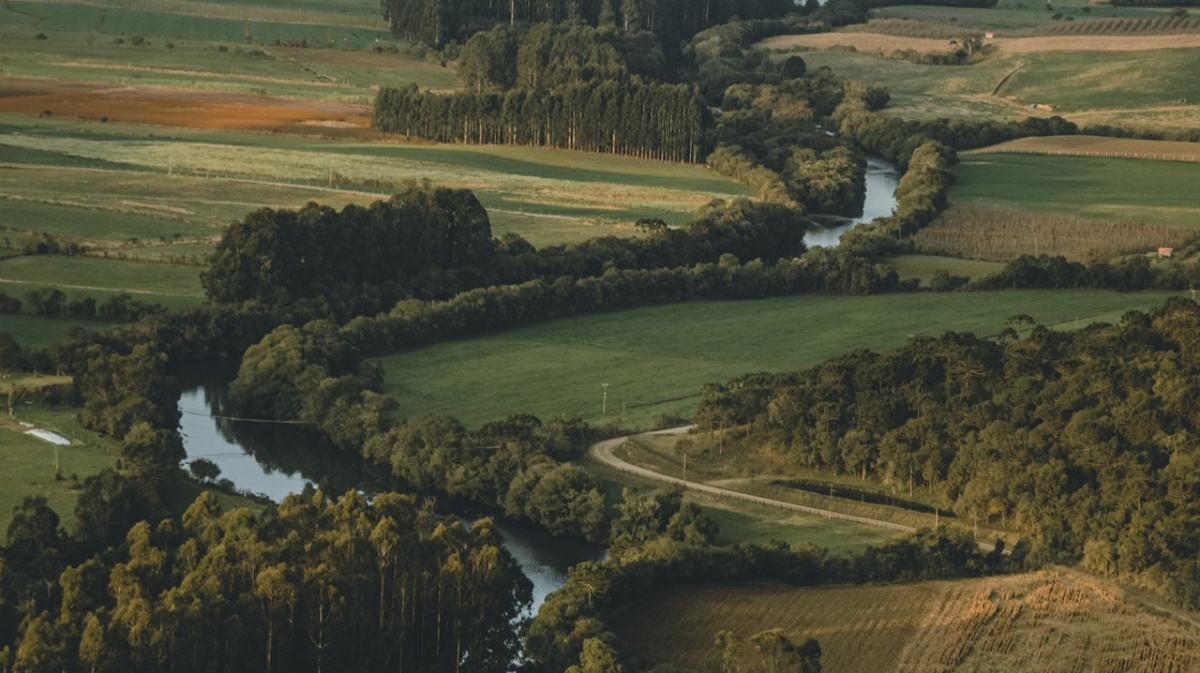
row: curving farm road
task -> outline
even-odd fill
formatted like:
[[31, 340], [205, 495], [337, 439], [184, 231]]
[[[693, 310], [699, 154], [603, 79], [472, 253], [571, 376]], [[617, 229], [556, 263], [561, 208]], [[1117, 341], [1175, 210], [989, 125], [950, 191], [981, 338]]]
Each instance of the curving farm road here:
[[[613, 451], [628, 440], [631, 436], [623, 436], [597, 442], [588, 448], [587, 456], [594, 461], [621, 471], [664, 483], [681, 486], [686, 489], [709, 494], [724, 498], [731, 498], [768, 506], [830, 518], [845, 520], [866, 525], [911, 533], [916, 531], [915, 527], [786, 502], [739, 492], [693, 481], [687, 481], [629, 463], [615, 456]], [[687, 433], [693, 426], [678, 427], [635, 435], [632, 437]]]
[[[814, 508], [733, 491], [706, 484], [673, 477], [629, 463], [615, 456], [613, 451], [632, 437], [672, 434], [684, 434], [695, 426], [684, 426], [629, 436], [623, 436], [597, 442], [588, 448], [587, 457], [594, 461], [624, 472], [661, 482], [680, 486], [687, 489], [723, 497], [727, 497], [798, 512], [851, 521], [857, 523], [911, 533], [917, 531], [914, 527]], [[1123, 587], [1127, 598], [1146, 609], [1169, 616], [1189, 627], [1200, 629], [1200, 623], [1191, 612], [1163, 604], [1145, 592], [1137, 589]], [[979, 548], [988, 552], [994, 550], [994, 545], [978, 541]], [[1005, 554], [1012, 553], [1006, 549]]]

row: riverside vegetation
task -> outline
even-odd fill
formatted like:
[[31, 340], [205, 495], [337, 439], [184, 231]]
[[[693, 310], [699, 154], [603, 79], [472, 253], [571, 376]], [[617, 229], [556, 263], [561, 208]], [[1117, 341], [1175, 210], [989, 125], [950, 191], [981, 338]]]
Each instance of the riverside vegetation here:
[[[1077, 126], [1059, 118], [973, 122], [903, 120], [886, 114], [887, 92], [807, 69], [802, 58], [775, 62], [749, 45], [774, 33], [816, 32], [866, 19], [865, 3], [835, 0], [787, 17], [783, 5], [726, 3], [676, 24], [645, 3], [520, 7], [522, 19], [584, 18], [595, 26], [496, 27], [516, 23], [518, 5], [427, 12], [419, 2], [384, 7], [393, 27], [441, 54], [476, 54], [474, 92], [446, 97], [465, 120], [472, 105], [501, 106], [487, 129], [464, 129], [463, 143], [497, 138], [530, 145], [553, 128], [554, 145], [659, 155], [645, 131], [666, 122], [685, 140], [672, 157], [710, 163], [759, 192], [758, 200], [717, 200], [674, 227], [652, 214], [639, 219], [640, 236], [536, 247], [516, 234], [495, 238], [482, 201], [466, 188], [412, 185], [375, 204], [259, 208], [224, 230], [203, 266], [203, 302], [162, 310], [119, 299], [106, 317], [130, 323], [104, 332], [73, 331], [56, 343], [31, 348], [0, 338], [0, 369], [7, 372], [58, 371], [72, 378], [44, 398], [78, 408], [79, 424], [109, 436], [120, 463], [81, 480], [70, 531], [47, 501], [31, 493], [14, 513], [0, 557], [0, 670], [212, 670], [391, 670], [645, 670], [658, 662], [625, 646], [608, 622], [652, 589], [765, 580], [808, 586], [973, 577], [1016, 571], [1055, 560], [1131, 579], [1184, 606], [1197, 604], [1193, 427], [1186, 408], [1189, 355], [1200, 310], [1183, 298], [1069, 335], [1036, 326], [1025, 335], [921, 337], [888, 354], [851, 353], [800, 373], [755, 375], [707, 388], [695, 419], [741, 451], [764, 446], [782, 459], [935, 492], [957, 511], [1023, 533], [1019, 542], [983, 550], [970, 535], [938, 529], [837, 557], [804, 545], [715, 547], [715, 523], [679, 493], [629, 491], [613, 499], [575, 459], [606, 427], [519, 414], [470, 429], [452, 416], [412, 415], [381, 392], [383, 371], [372, 357], [450, 338], [581, 313], [698, 299], [746, 299], [788, 294], [858, 295], [917, 291], [882, 261], [917, 250], [912, 237], [935, 220], [950, 198], [958, 152], [1024, 136], [1075, 134]], [[315, 489], [260, 510], [221, 509], [214, 494], [183, 490], [175, 374], [217, 362], [239, 363], [229, 402], [248, 417], [296, 422], [387, 469], [399, 494], [333, 496]], [[433, 516], [421, 493], [483, 504], [563, 534], [608, 542], [611, 559], [578, 566], [532, 621], [518, 631], [529, 588], [483, 518], [469, 525]], [[1073, 262], [1045, 255], [1019, 258], [971, 284], [943, 273], [929, 282], [937, 290], [1046, 287], [1180, 290], [1195, 286], [1196, 266], [1130, 257]], [[894, 215], [854, 229], [836, 249], [806, 249], [807, 210], [855, 211], [864, 150], [894, 160], [903, 168]], [[821, 644], [776, 622], [709, 634], [726, 669], [821, 669]], [[607, 102], [674, 91], [698, 114], [647, 120], [617, 105], [606, 135], [565, 119], [585, 94]], [[542, 129], [509, 129], [504, 104], [531, 92], [563, 95], [564, 107]], [[578, 72], [554, 72], [539, 53], [585, 45]], [[37, 311], [69, 312], [67, 299], [41, 295]], [[434, 99], [408, 89], [412, 110]], [[726, 110], [717, 120], [703, 114], [714, 103]], [[722, 23], [736, 12], [757, 19]]]

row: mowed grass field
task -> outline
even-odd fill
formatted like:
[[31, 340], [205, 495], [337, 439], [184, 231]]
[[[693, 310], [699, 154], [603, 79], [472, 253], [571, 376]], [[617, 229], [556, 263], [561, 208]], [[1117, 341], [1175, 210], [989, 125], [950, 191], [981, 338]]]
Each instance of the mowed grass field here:
[[[62, 525], [69, 530], [74, 517], [74, 507], [78, 496], [76, 476], [80, 482], [87, 477], [115, 465], [120, 452], [118, 443], [80, 428], [74, 420], [75, 409], [50, 409], [18, 405], [17, 420], [29, 422], [40, 428], [45, 428], [71, 440], [72, 445], [58, 447], [59, 472], [62, 478], [55, 479], [55, 445], [19, 431], [5, 418], [0, 424], [0, 530], [7, 530], [13, 511], [26, 496], [43, 496], [59, 516]], [[8, 316], [0, 317], [1, 326]]]
[[1200, 633], [1150, 610], [1115, 586], [1074, 571], [1051, 569], [1028, 574], [978, 579], [878, 586], [801, 588], [770, 584], [686, 588], [653, 594], [628, 607], [609, 623], [636, 654], [692, 670], [707, 670], [721, 661], [712, 639], [718, 631], [731, 630], [744, 640], [764, 629], [782, 628], [794, 642], [816, 637], [822, 649], [822, 670], [828, 673], [888, 673], [1006, 671], [1026, 673], [1065, 673], [1077, 671], [1134, 671], [1164, 673], [1197, 670], [1200, 665]]
[[[407, 182], [429, 179], [436, 186], [471, 188], [485, 206], [519, 214], [563, 216], [589, 224], [597, 222], [628, 223], [645, 216], [679, 223], [712, 199], [748, 196], [753, 192], [700, 166], [661, 163], [616, 156], [527, 147], [375, 144], [304, 137], [177, 129], [164, 133], [135, 125], [39, 119], [3, 114], [0, 118], [0, 155], [24, 174], [0, 170], [0, 194], [47, 202], [131, 210], [141, 214], [188, 221], [195, 212], [210, 226], [223, 224], [259, 206], [292, 207], [303, 202], [364, 203], [403, 189]], [[110, 175], [87, 182], [88, 195], [78, 193], [87, 173], [76, 170], [65, 184], [60, 173], [46, 170], [38, 176], [28, 171], [33, 168], [110, 170]], [[192, 178], [185, 190], [175, 179]]]
[[[100, 330], [111, 326], [111, 324], [103, 321], [37, 317], [23, 314], [0, 314], [0, 330], [9, 332], [21, 347], [45, 348], [62, 340], [68, 331], [77, 328], [88, 330]], [[22, 299], [23, 293], [21, 288], [0, 285], [0, 291]]]
[[[982, 335], [999, 333], [1007, 317], [1024, 312], [1049, 325], [1082, 326], [1094, 320], [1116, 321], [1128, 309], [1145, 309], [1162, 302], [1167, 294], [1139, 293], [1030, 291], [1016, 292], [886, 295], [865, 297], [800, 296], [751, 301], [689, 302], [562, 319], [476, 338], [451, 341], [381, 358], [386, 374], [384, 391], [398, 401], [400, 417], [436, 412], [456, 416], [472, 427], [516, 413], [532, 413], [543, 418], [578, 414], [594, 422], [622, 422], [627, 427], [646, 423], [653, 415], [671, 413], [692, 415], [702, 386], [754, 371], [779, 371], [812, 365], [854, 348], [885, 349], [902, 345], [910, 335], [936, 336], [948, 330], [969, 331]], [[606, 413], [602, 413], [604, 382], [608, 384]]]
[[953, 170], [957, 180], [948, 192], [951, 203], [1049, 214], [1068, 215], [1118, 222], [1145, 222], [1200, 231], [1200, 204], [1194, 197], [1197, 168], [1192, 162], [982, 152], [965, 155]]

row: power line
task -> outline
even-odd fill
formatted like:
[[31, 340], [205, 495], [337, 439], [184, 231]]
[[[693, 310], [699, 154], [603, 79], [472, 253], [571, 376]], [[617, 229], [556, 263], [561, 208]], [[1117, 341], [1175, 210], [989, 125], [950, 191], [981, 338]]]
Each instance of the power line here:
[[206, 414], [197, 412], [182, 410], [180, 413], [213, 419], [228, 420], [246, 422], [284, 424], [289, 424], [312, 425], [312, 422], [296, 420], [256, 419], [212, 414]]

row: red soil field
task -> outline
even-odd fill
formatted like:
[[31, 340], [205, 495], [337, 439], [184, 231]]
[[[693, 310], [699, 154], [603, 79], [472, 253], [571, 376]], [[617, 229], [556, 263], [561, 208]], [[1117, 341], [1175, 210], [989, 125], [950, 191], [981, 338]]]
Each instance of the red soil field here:
[[72, 82], [44, 79], [0, 77], [0, 112], [84, 119], [183, 127], [200, 129], [268, 132], [355, 138], [373, 137], [375, 133], [371, 128], [371, 106], [272, 97], [226, 92]]

